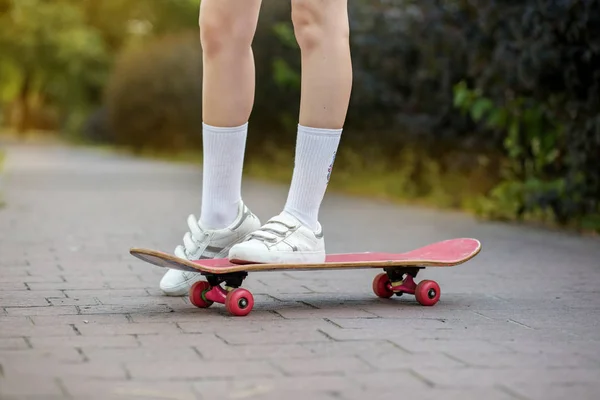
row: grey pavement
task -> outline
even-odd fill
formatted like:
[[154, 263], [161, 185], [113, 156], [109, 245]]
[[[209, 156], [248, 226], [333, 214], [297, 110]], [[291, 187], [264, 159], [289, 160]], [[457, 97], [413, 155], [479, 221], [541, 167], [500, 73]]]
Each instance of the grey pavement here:
[[[463, 214], [403, 206], [328, 193], [321, 212], [328, 252], [373, 251], [399, 252], [451, 237], [477, 237], [484, 245], [480, 255], [466, 264], [451, 268], [426, 269], [418, 278], [436, 279], [442, 287], [441, 301], [434, 307], [419, 306], [411, 295], [382, 301], [373, 295], [370, 282], [378, 270], [252, 273], [243, 285], [255, 293], [255, 310], [247, 317], [230, 317], [221, 305], [198, 310], [185, 298], [165, 298], [157, 288], [163, 270], [129, 256], [128, 249], [134, 245], [172, 251], [185, 233], [187, 214], [200, 212], [201, 171], [196, 167], [130, 158], [91, 150], [52, 146], [10, 144], [2, 185], [7, 206], [0, 210], [0, 399], [243, 399], [353, 399], [378, 398], [459, 399], [597, 399], [600, 388], [600, 240], [566, 233], [479, 221]], [[246, 203], [264, 220], [278, 212], [285, 202], [287, 187], [249, 181], [242, 187]]]

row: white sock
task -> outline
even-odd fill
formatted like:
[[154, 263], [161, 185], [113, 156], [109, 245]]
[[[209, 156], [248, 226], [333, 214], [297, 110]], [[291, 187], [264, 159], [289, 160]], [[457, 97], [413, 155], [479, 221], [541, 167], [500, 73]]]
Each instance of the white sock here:
[[335, 157], [343, 129], [323, 129], [306, 127], [299, 125], [296, 146], [293, 176], [284, 211], [294, 216], [303, 224], [313, 230], [317, 229], [318, 214], [329, 180]]
[[248, 127], [248, 123], [238, 127], [214, 127], [203, 123], [203, 180], [202, 203], [200, 220], [201, 224], [211, 229], [222, 229], [230, 225], [237, 218], [239, 204], [241, 200], [241, 185], [243, 165]]

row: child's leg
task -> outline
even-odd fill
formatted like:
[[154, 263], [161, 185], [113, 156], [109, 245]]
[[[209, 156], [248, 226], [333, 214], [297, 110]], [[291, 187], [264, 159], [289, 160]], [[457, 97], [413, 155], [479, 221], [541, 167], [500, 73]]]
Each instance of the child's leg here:
[[233, 246], [229, 254], [230, 259], [244, 261], [283, 263], [304, 262], [322, 262], [325, 258], [324, 238], [318, 219], [318, 212], [326, 190], [347, 112], [352, 84], [352, 69], [349, 44], [349, 26], [346, 0], [292, 0], [292, 16], [297, 40], [302, 51], [302, 96], [293, 177], [284, 212], [273, 218], [258, 231], [253, 234], [251, 240]]
[[349, 102], [352, 84], [352, 68], [349, 41], [349, 28], [347, 0], [292, 0], [292, 17], [297, 41], [301, 50], [302, 76], [300, 115], [299, 121], [301, 125], [315, 128], [342, 129], [345, 120]]
[[199, 21], [201, 42], [203, 53], [203, 147], [204, 156], [202, 207], [200, 219], [205, 226], [214, 229], [227, 227], [236, 218], [241, 197], [241, 182], [248, 121], [253, 106], [255, 87], [255, 71], [253, 54], [251, 45], [256, 29], [261, 4], [261, 0], [202, 0]]
[[[203, 185], [201, 215], [199, 221], [191, 214], [187, 220], [189, 231], [184, 235], [183, 243], [175, 249], [175, 256], [192, 260], [203, 258], [226, 257], [231, 246], [240, 241], [248, 234], [260, 227], [260, 221], [243, 203], [241, 197], [241, 180], [247, 130], [247, 123], [253, 105], [255, 85], [254, 61], [251, 46], [257, 24], [261, 0], [202, 0], [199, 20], [201, 43], [203, 54]], [[161, 280], [160, 287], [166, 295], [180, 296], [187, 294], [191, 285], [202, 278], [200, 274], [170, 269]]]
[[293, 10], [292, 15], [296, 36], [302, 55], [302, 92], [294, 171], [285, 211], [291, 214], [312, 230], [317, 230], [318, 211], [324, 196], [338, 146], [349, 103], [352, 83], [352, 69], [349, 42], [349, 27], [347, 7], [347, 0], [292, 0]]

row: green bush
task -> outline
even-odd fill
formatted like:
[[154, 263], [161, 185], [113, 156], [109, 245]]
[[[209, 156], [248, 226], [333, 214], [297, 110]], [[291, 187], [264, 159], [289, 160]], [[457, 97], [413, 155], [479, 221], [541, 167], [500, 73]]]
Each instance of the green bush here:
[[494, 5], [473, 10], [475, 21], [473, 36], [477, 38], [472, 57], [477, 60], [478, 68], [473, 70], [455, 88], [455, 103], [461, 110], [469, 112], [471, 119], [479, 124], [478, 135], [494, 133], [503, 138], [503, 147], [508, 161], [503, 171], [503, 179], [490, 195], [485, 204], [484, 212], [492, 216], [521, 217], [549, 217], [556, 222], [600, 231], [600, 74], [600, 1], [574, 1], [527, 1], [514, 5]]
[[600, 106], [599, 102], [600, 84], [600, 1], [558, 0], [541, 2], [533, 0], [518, 1], [480, 2], [422, 0], [418, 1], [391, 0], [387, 2], [356, 1], [352, 3], [353, 29], [353, 51], [356, 79], [351, 113], [348, 126], [358, 128], [371, 138], [373, 129], [381, 127], [394, 133], [377, 137], [381, 144], [396, 154], [401, 143], [414, 139], [431, 154], [438, 155], [452, 148], [499, 151], [503, 159], [498, 184], [483, 197], [477, 206], [482, 215], [498, 218], [542, 218], [559, 223], [600, 230]]
[[201, 102], [202, 94], [201, 79], [202, 75], [200, 51], [197, 32], [183, 34], [171, 35], [160, 38], [141, 48], [126, 52], [117, 62], [106, 91], [106, 103], [109, 126], [116, 144], [138, 151], [153, 149], [168, 151], [175, 151], [196, 146], [201, 142]]

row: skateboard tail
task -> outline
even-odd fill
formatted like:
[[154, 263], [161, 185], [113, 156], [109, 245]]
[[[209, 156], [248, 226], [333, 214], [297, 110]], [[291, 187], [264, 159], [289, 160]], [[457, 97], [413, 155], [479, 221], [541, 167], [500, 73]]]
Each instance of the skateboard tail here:
[[174, 269], [187, 272], [192, 272], [196, 273], [201, 272], [197, 269], [186, 265], [173, 259], [161, 257], [157, 255], [140, 252], [133, 249], [130, 252], [130, 254], [139, 259], [159, 267], [166, 268]]

